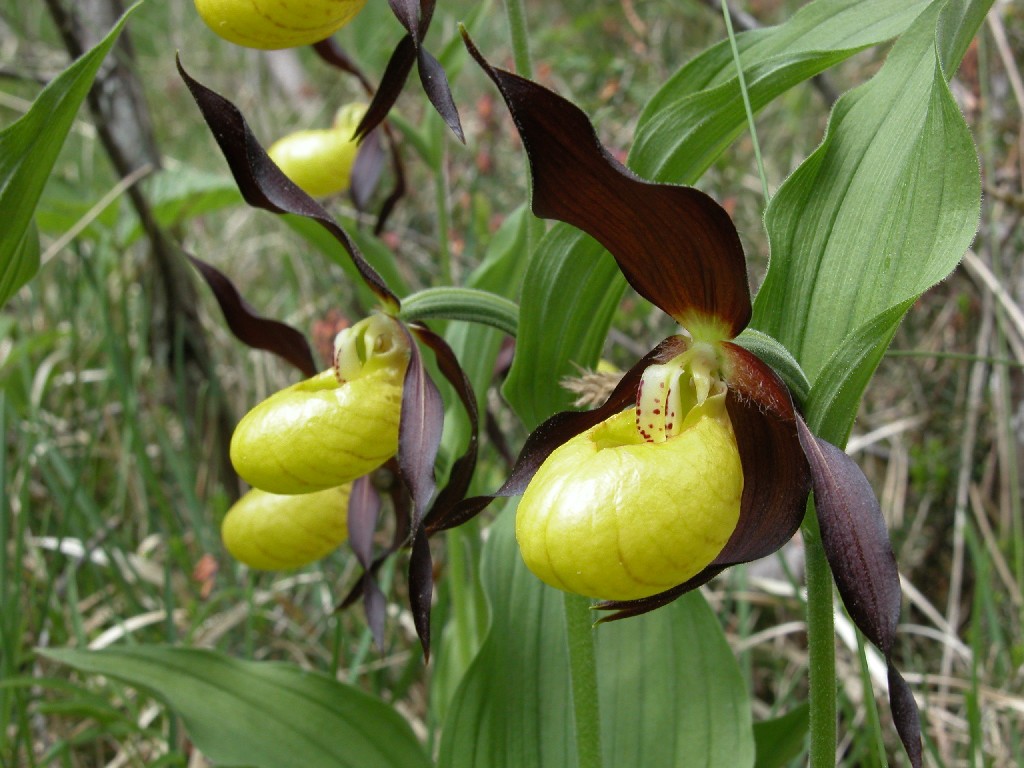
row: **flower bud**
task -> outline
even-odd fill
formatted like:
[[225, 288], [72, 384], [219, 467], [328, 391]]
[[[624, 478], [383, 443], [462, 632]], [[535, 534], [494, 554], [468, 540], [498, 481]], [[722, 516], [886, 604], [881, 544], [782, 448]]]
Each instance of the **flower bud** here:
[[233, 505], [223, 520], [221, 528], [222, 541], [233, 558], [253, 568], [263, 570], [283, 570], [301, 567], [324, 557], [347, 539], [347, 511], [351, 484], [312, 493], [297, 495], [277, 495], [253, 488]]
[[235, 428], [230, 447], [231, 460], [240, 476], [255, 487], [277, 494], [302, 494], [344, 484], [375, 469], [397, 452], [403, 382], [410, 355], [409, 342], [398, 321], [378, 313], [341, 332], [335, 341], [336, 353], [335, 367], [278, 392], [252, 409]]
[[338, 110], [332, 128], [323, 130], [303, 130], [288, 135], [275, 142], [268, 150], [268, 154], [290, 180], [312, 197], [324, 197], [336, 194], [348, 188], [358, 148], [353, 135], [367, 108], [363, 103], [352, 103]]
[[695, 404], [667, 438], [651, 443], [637, 429], [634, 409], [624, 411], [567, 441], [550, 454], [532, 479], [517, 509], [516, 532], [523, 558], [531, 571], [546, 583], [566, 591], [609, 600], [629, 600], [653, 595], [686, 581], [707, 566], [723, 548], [738, 522], [744, 477], [735, 437], [725, 406], [724, 391]]
[[195, 0], [196, 9], [207, 25], [222, 38], [239, 45], [260, 49], [278, 49], [308, 45], [325, 39], [352, 20], [365, 5], [366, 0], [306, 0], [299, 2], [283, 0]]

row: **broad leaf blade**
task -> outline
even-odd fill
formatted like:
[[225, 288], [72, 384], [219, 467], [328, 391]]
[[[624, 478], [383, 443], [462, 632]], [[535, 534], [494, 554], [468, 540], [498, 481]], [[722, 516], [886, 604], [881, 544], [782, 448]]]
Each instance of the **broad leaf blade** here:
[[47, 650], [42, 655], [88, 673], [105, 675], [154, 691], [182, 716], [192, 740], [211, 760], [223, 765], [244, 765], [262, 768], [363, 768], [370, 765], [382, 768], [424, 768], [431, 764], [402, 717], [381, 701], [319, 673], [303, 671], [289, 664], [240, 661], [206, 650], [151, 646], [112, 648], [101, 651]]
[[129, 14], [138, 6], [132, 6], [102, 41], [72, 64], [42, 90], [27, 113], [0, 133], [0, 208], [4, 213], [4, 222], [0, 230], [0, 306], [4, 303], [39, 270], [38, 236], [32, 223], [32, 217], [47, 180], [76, 115], [91, 86], [100, 66], [117, 39]]
[[[656, 613], [596, 629], [604, 765], [676, 765], [739, 768], [753, 764], [754, 750], [746, 692], [735, 661], [714, 616], [700, 595], [695, 593]], [[494, 526], [485, 551], [485, 584], [491, 603], [492, 620], [490, 633], [451, 705], [443, 734], [439, 764], [444, 768], [565, 768], [576, 764], [562, 596], [540, 582], [522, 565], [513, 536], [513, 510], [509, 507]]]
[[870, 82], [844, 96], [836, 105], [825, 141], [786, 182], [773, 199], [765, 216], [773, 255], [765, 281], [755, 303], [755, 326], [779, 339], [795, 355], [812, 381], [850, 333], [881, 313], [916, 296], [949, 274], [959, 261], [973, 237], [979, 218], [980, 178], [972, 139], [946, 84], [935, 46], [936, 22], [942, 3], [935, 3], [896, 44], [882, 69]]

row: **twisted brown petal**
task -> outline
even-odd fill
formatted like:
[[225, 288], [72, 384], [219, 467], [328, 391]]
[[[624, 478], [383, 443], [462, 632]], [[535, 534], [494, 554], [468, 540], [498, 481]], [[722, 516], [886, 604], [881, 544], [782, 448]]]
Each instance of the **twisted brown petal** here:
[[726, 212], [712, 199], [695, 188], [646, 182], [618, 163], [600, 143], [587, 117], [575, 105], [533, 82], [490, 66], [463, 32], [469, 51], [497, 86], [511, 111], [529, 159], [533, 182], [533, 210], [538, 216], [558, 219], [579, 228], [599, 241], [613, 256], [635, 290], [691, 330], [694, 323], [714, 325], [723, 338], [732, 338], [746, 326], [752, 313], [743, 251], [736, 229]]
[[814, 435], [802, 420], [798, 420], [799, 436], [810, 465], [821, 539], [841, 597], [851, 617], [866, 637], [882, 651], [888, 664], [890, 706], [897, 729], [913, 766], [919, 768], [922, 758], [919, 716], [912, 692], [893, 664], [892, 655], [901, 604], [901, 591], [898, 571], [879, 504], [869, 483], [860, 468], [844, 451]]

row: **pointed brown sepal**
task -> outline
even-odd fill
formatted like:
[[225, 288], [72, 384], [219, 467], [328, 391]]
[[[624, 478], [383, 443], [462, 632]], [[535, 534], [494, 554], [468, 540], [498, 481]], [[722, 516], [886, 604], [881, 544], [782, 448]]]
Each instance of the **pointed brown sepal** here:
[[407, 31], [407, 35], [400, 41], [392, 55], [370, 107], [356, 131], [357, 138], [366, 135], [385, 119], [403, 88], [413, 64], [416, 63], [423, 89], [434, 108], [460, 141], [465, 141], [458, 112], [453, 99], [446, 73], [441, 65], [422, 45], [433, 15], [435, 4], [434, 0], [389, 0], [389, 4], [397, 19]]
[[349, 196], [358, 211], [366, 211], [373, 196], [379, 184], [385, 163], [385, 151], [382, 141], [382, 128], [378, 128], [363, 138], [358, 147], [351, 171], [349, 190]]
[[290, 213], [314, 220], [330, 233], [345, 249], [367, 286], [386, 304], [397, 309], [400, 303], [397, 297], [363, 256], [348, 234], [333, 220], [323, 207], [291, 181], [273, 162], [253, 134], [241, 113], [232, 102], [196, 81], [186, 71], [178, 58], [178, 69], [222, 151], [243, 197], [249, 205], [279, 214]]
[[492, 494], [469, 498], [456, 505], [440, 520], [435, 520], [428, 532], [434, 533], [456, 527], [471, 519], [497, 498], [504, 498], [522, 494], [532, 478], [548, 456], [557, 448], [572, 437], [594, 426], [636, 402], [637, 389], [644, 370], [652, 364], [667, 362], [686, 350], [688, 343], [682, 336], [674, 336], [663, 341], [625, 374], [606, 401], [598, 408], [588, 411], [566, 411], [557, 413], [538, 426], [527, 439], [505, 483]]
[[575, 105], [540, 85], [489, 65], [463, 32], [468, 49], [497, 86], [509, 108], [528, 155], [533, 181], [533, 211], [539, 216], [568, 222], [596, 239], [612, 254], [632, 288], [688, 328], [693, 321], [717, 326], [723, 338], [736, 336], [750, 320], [751, 306], [743, 250], [735, 228], [727, 213], [710, 197], [694, 188], [645, 182], [616, 161], [600, 143], [587, 117]]
[[428, 538], [422, 526], [413, 539], [409, 567], [409, 582], [410, 606], [416, 631], [422, 647], [425, 661], [429, 661], [430, 651], [430, 614], [433, 591], [433, 570]]
[[236, 337], [251, 348], [265, 350], [282, 358], [298, 369], [308, 378], [316, 375], [317, 369], [309, 343], [303, 334], [284, 323], [261, 316], [248, 304], [228, 277], [211, 265], [188, 254], [189, 260], [196, 268], [214, 293], [229, 328]]
[[371, 475], [366, 475], [354, 481], [350, 495], [347, 522], [350, 547], [364, 571], [357, 585], [362, 596], [367, 623], [379, 650], [384, 650], [384, 629], [386, 613], [386, 599], [376, 580], [376, 570], [380, 567], [373, 560], [373, 537], [378, 521], [381, 504], [379, 495], [373, 485]]
[[401, 328], [408, 338], [411, 354], [404, 378], [399, 426], [399, 443], [397, 461], [399, 474], [412, 499], [412, 528], [415, 532], [420, 526], [436, 489], [434, 466], [442, 435], [444, 412], [444, 405], [438, 388], [430, 378], [424, 365], [421, 352], [404, 324]]
[[738, 523], [722, 551], [705, 569], [683, 584], [650, 597], [627, 601], [606, 601], [596, 605], [595, 609], [616, 611], [604, 621], [635, 616], [660, 607], [704, 584], [729, 566], [762, 558], [780, 549], [797, 531], [803, 518], [810, 486], [809, 467], [796, 432], [796, 416], [788, 390], [774, 371], [750, 352], [730, 342], [721, 344], [728, 387], [727, 408], [736, 438], [744, 473], [744, 485]]
[[852, 619], [865, 636], [882, 651], [889, 666], [890, 706], [896, 726], [914, 768], [921, 766], [921, 737], [917, 708], [908, 686], [893, 666], [892, 657], [901, 605], [901, 591], [898, 570], [881, 509], [873, 490], [860, 468], [844, 451], [814, 435], [802, 420], [798, 420], [799, 437], [811, 469], [813, 490], [822, 543], [840, 595]]
[[438, 494], [434, 503], [424, 519], [424, 525], [429, 528], [436, 523], [441, 524], [454, 506], [464, 498], [475, 470], [478, 453], [479, 437], [479, 420], [476, 397], [471, 384], [452, 350], [445, 340], [421, 324], [410, 325], [411, 332], [434, 352], [439, 369], [454, 389], [469, 419], [470, 433], [465, 452], [453, 463], [447, 484]]

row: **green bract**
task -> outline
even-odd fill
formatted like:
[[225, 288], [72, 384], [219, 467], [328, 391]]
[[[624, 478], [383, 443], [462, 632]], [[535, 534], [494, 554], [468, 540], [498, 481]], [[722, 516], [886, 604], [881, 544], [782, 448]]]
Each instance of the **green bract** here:
[[347, 539], [347, 510], [351, 486], [344, 485], [313, 493], [297, 495], [280, 495], [252, 489], [233, 505], [222, 522], [221, 535], [226, 548], [235, 559], [253, 568], [264, 570], [281, 570], [301, 567], [324, 557]]
[[627, 600], [654, 595], [689, 579], [707, 566], [725, 546], [739, 518], [744, 476], [734, 433], [726, 411], [724, 393], [709, 397], [702, 405], [692, 407], [675, 435], [660, 442], [647, 442], [637, 428], [635, 411], [629, 408], [565, 442], [547, 458], [528, 486], [517, 511], [516, 534], [526, 564], [541, 580], [560, 589], [602, 599]]
[[240, 476], [256, 488], [279, 494], [301, 494], [342, 485], [379, 467], [396, 453], [404, 377], [410, 354], [409, 343], [398, 322], [384, 315], [373, 315], [339, 334], [335, 342], [335, 367], [272, 395], [249, 412], [237, 426], [230, 445], [231, 460]]

